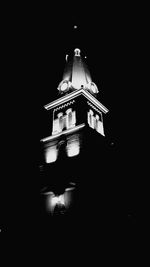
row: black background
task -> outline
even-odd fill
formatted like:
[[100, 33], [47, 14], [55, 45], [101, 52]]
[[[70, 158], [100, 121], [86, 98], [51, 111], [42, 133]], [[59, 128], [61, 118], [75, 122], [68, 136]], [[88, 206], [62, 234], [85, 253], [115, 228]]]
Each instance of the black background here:
[[[107, 123], [110, 141], [114, 143], [114, 148], [119, 154], [117, 168], [120, 168], [120, 178], [123, 190], [122, 207], [118, 211], [126, 228], [135, 229], [138, 219], [142, 191], [141, 180], [144, 175], [144, 167], [141, 157], [143, 149], [144, 131], [145, 131], [142, 110], [142, 95], [141, 90], [143, 83], [143, 56], [144, 29], [141, 23], [142, 11], [124, 7], [114, 7], [93, 9], [88, 7], [74, 9], [72, 6], [69, 11], [64, 7], [59, 11], [50, 6], [48, 10], [37, 7], [20, 7], [16, 12], [12, 12], [10, 17], [5, 15], [4, 46], [4, 94], [3, 98], [4, 106], [3, 110], [4, 114], [4, 141], [4, 193], [3, 202], [7, 204], [4, 208], [4, 215], [2, 221], [2, 227], [5, 231], [10, 230], [15, 235], [19, 233], [22, 237], [29, 233], [37, 235], [38, 229], [38, 209], [37, 205], [39, 192], [38, 173], [38, 151], [39, 141], [43, 134], [44, 125], [46, 121], [43, 106], [57, 97], [57, 87], [62, 78], [65, 65], [65, 54], [73, 55], [73, 51], [76, 47], [80, 48], [83, 56], [87, 56], [87, 63], [93, 80], [97, 85], [100, 91], [98, 99], [109, 109], [109, 123]], [[73, 29], [76, 24], [78, 29]]]

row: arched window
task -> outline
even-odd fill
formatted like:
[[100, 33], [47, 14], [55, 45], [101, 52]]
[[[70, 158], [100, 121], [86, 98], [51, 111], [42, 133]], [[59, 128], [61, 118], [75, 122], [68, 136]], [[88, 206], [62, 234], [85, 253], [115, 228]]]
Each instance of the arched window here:
[[96, 131], [102, 134], [103, 136], [104, 134], [103, 123], [102, 118], [102, 114], [99, 115], [101, 116], [97, 115], [96, 116]]
[[59, 119], [58, 118], [54, 120], [53, 123], [53, 132], [52, 133], [53, 135], [59, 133], [60, 132]]
[[98, 131], [99, 124], [98, 123], [100, 119], [99, 115], [96, 114], [95, 119], [96, 119], [95, 122], [96, 122], [95, 125], [95, 129]]
[[63, 113], [59, 113], [58, 115], [59, 123], [59, 127], [60, 131], [62, 131], [64, 126], [63, 117]]
[[80, 152], [80, 142], [78, 136], [75, 136], [71, 137], [69, 140], [68, 138], [67, 146], [66, 148], [68, 157], [70, 157], [77, 156]]
[[92, 110], [91, 109], [88, 113], [88, 123], [90, 127], [94, 129], [95, 126], [94, 123], [95, 125], [94, 120], [94, 114]]
[[72, 120], [72, 109], [71, 108], [67, 110], [66, 113], [66, 127], [68, 130], [71, 126]]
[[47, 147], [45, 154], [45, 159], [47, 164], [48, 163], [55, 162], [57, 159], [58, 151], [56, 146], [49, 146], [51, 147]]
[[74, 110], [73, 113], [71, 108], [67, 110], [66, 113], [66, 128], [68, 129], [74, 127], [75, 127], [76, 121], [76, 115]]

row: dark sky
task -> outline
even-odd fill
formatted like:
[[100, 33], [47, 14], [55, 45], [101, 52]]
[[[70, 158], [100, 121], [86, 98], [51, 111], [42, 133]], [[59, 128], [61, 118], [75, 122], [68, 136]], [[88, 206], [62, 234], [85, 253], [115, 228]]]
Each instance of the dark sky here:
[[[97, 13], [93, 13], [88, 10], [77, 12], [69, 12], [64, 16], [63, 12], [54, 12], [53, 16], [43, 12], [31, 13], [30, 19], [26, 16], [23, 24], [20, 29], [22, 37], [18, 40], [20, 52], [20, 60], [23, 67], [21, 70], [20, 81], [22, 89], [19, 93], [25, 98], [33, 113], [33, 117], [40, 117], [40, 113], [44, 105], [57, 98], [57, 87], [62, 78], [65, 65], [65, 55], [73, 56], [73, 51], [76, 47], [80, 48], [83, 56], [87, 56], [87, 64], [94, 82], [97, 84], [100, 92], [98, 98], [110, 111], [109, 115], [112, 130], [118, 140], [130, 150], [136, 147], [138, 133], [135, 126], [140, 118], [141, 113], [137, 113], [139, 100], [142, 96], [140, 95], [141, 81], [141, 42], [140, 38], [141, 30], [139, 17], [132, 13], [132, 8], [127, 14], [125, 8], [118, 12], [113, 6], [113, 9], [98, 9]], [[74, 25], [77, 25], [77, 29], [74, 29]], [[91, 16], [86, 15], [91, 14]]]
[[[68, 12], [66, 17], [63, 14], [51, 17], [44, 15], [38, 16], [33, 16], [30, 22], [23, 32], [23, 59], [25, 63], [27, 74], [31, 78], [32, 90], [29, 90], [33, 97], [36, 96], [36, 102], [39, 98], [39, 105], [48, 103], [52, 99], [57, 97], [57, 87], [62, 78], [65, 65], [65, 54], [73, 55], [74, 48], [79, 47], [83, 56], [87, 55], [87, 64], [91, 73], [93, 80], [97, 85], [102, 94], [99, 96], [108, 108], [117, 109], [125, 105], [127, 101], [130, 107], [135, 91], [134, 87], [136, 79], [135, 79], [139, 66], [139, 60], [137, 38], [138, 24], [136, 28], [131, 21], [130, 13], [127, 18], [124, 13], [104, 12], [100, 11], [100, 13], [94, 14], [91, 19], [83, 15], [82, 12], [74, 14]], [[79, 26], [76, 30], [72, 27], [75, 25]]]
[[[79, 47], [81, 50], [83, 55], [87, 56], [87, 62], [93, 78], [98, 85], [105, 84], [106, 76], [108, 80], [112, 80], [111, 84], [116, 83], [117, 77], [117, 71], [119, 70], [118, 61], [119, 60], [123, 59], [125, 51], [124, 51], [123, 37], [125, 29], [124, 30], [124, 25], [118, 25], [116, 21], [106, 21], [106, 17], [103, 23], [101, 17], [91, 21], [80, 15], [76, 16], [71, 15], [66, 18], [58, 16], [57, 21], [50, 17], [45, 17], [43, 16], [34, 21], [34, 17], [28, 32], [24, 33], [28, 35], [28, 37], [25, 41], [27, 44], [27, 53], [29, 53], [31, 65], [33, 61], [33, 73], [38, 75], [39, 83], [41, 81], [43, 102], [48, 101], [48, 97], [52, 97], [54, 93], [55, 89], [50, 89], [50, 85], [57, 88], [57, 84], [61, 81], [65, 63], [65, 55], [67, 54], [72, 55], [74, 48]], [[75, 24], [79, 27], [75, 30], [72, 28]], [[105, 88], [104, 92], [108, 91]]]
[[[121, 6], [119, 12], [114, 5], [104, 9], [99, 6], [96, 12], [91, 5], [86, 9], [74, 8], [73, 6], [65, 12], [60, 7], [54, 10], [52, 7], [46, 10], [36, 6], [23, 8], [17, 14], [13, 13], [11, 19], [7, 20], [8, 25], [6, 47], [8, 57], [9, 59], [4, 62], [11, 71], [9, 80], [10, 84], [9, 89], [10, 100], [14, 99], [12, 111], [16, 111], [17, 118], [18, 116], [18, 109], [23, 119], [18, 118], [17, 127], [19, 127], [15, 139], [18, 134], [30, 142], [34, 137], [39, 138], [38, 131], [42, 131], [41, 120], [41, 111], [44, 105], [57, 98], [57, 87], [62, 78], [65, 65], [65, 54], [73, 55], [73, 51], [76, 47], [80, 48], [83, 56], [87, 56], [87, 64], [94, 82], [96, 83], [99, 89], [99, 99], [110, 111], [110, 119], [113, 136], [121, 154], [122, 161], [126, 164], [131, 167], [134, 173], [134, 167], [139, 161], [138, 155], [141, 144], [141, 135], [143, 131], [136, 127], [141, 119], [142, 113], [138, 111], [142, 96], [141, 92], [141, 88], [143, 45], [141, 18], [140, 13], [136, 13], [136, 9], [131, 7], [128, 10]], [[136, 159], [136, 164], [131, 162]], [[128, 168], [128, 174], [132, 170]], [[77, 29], [72, 28], [77, 25]]]
[[[144, 93], [146, 89], [142, 86], [143, 50], [143, 31], [140, 13], [136, 13], [135, 9], [128, 9], [128, 12], [122, 7], [118, 13], [116, 7], [105, 9], [104, 13], [102, 8], [97, 9], [97, 14], [90, 5], [90, 9], [82, 11], [78, 9], [73, 12], [67, 11], [64, 13], [59, 5], [60, 12], [53, 11], [52, 7], [45, 11], [35, 8], [20, 9], [16, 17], [14, 12], [11, 20], [8, 21], [8, 25], [6, 46], [6, 54], [5, 63], [10, 72], [9, 78], [7, 73], [6, 81], [11, 84], [5, 88], [6, 98], [1, 101], [5, 103], [5, 111], [8, 111], [8, 120], [5, 120], [8, 136], [8, 147], [13, 141], [14, 149], [5, 149], [5, 154], [4, 159], [6, 166], [5, 170], [8, 170], [8, 151], [13, 153], [12, 165], [9, 169], [15, 171], [14, 181], [11, 179], [16, 197], [16, 201], [18, 204], [18, 195], [22, 196], [20, 188], [25, 191], [24, 196], [28, 191], [32, 195], [35, 186], [37, 190], [36, 179], [36, 175], [32, 176], [32, 166], [36, 164], [37, 150], [37, 145], [42, 134], [42, 128], [44, 124], [43, 110], [43, 106], [48, 103], [57, 98], [57, 87], [62, 78], [65, 65], [65, 54], [73, 55], [73, 51], [76, 47], [80, 48], [83, 56], [87, 56], [87, 64], [94, 82], [98, 87], [100, 92], [98, 98], [110, 111], [108, 116], [110, 116], [110, 135], [114, 144], [114, 149], [119, 156], [119, 162], [116, 163], [117, 168], [120, 168], [120, 177], [124, 191], [125, 206], [133, 211], [137, 210], [141, 188], [141, 178], [144, 170], [141, 158], [145, 127], [143, 120], [143, 109], [141, 109], [141, 104]], [[14, 175], [7, 175], [7, 181]], [[8, 109], [8, 100], [12, 106]], [[77, 25], [77, 29], [72, 28]]]
[[[124, 43], [125, 39], [124, 35], [125, 31], [123, 23], [118, 24], [115, 18], [113, 20], [105, 18], [105, 20], [100, 17], [92, 18], [92, 20], [86, 18], [81, 14], [71, 15], [71, 14], [66, 17], [62, 16], [58, 16], [57, 21], [50, 17], [42, 17], [35, 21], [30, 26], [30, 30], [28, 34], [27, 45], [28, 49], [26, 53], [29, 58], [30, 63], [28, 67], [29, 75], [31, 75], [32, 86], [32, 97], [36, 96], [36, 104], [42, 105], [46, 104], [57, 97], [57, 87], [62, 78], [65, 65], [65, 55], [73, 56], [73, 52], [76, 47], [80, 48], [83, 56], [87, 56], [87, 64], [94, 82], [96, 83], [100, 91], [99, 98], [108, 108], [114, 107], [119, 105], [119, 101], [117, 101], [118, 95], [122, 91], [124, 91], [124, 83], [121, 78], [124, 73], [126, 62], [124, 63], [126, 50]], [[74, 25], [77, 25], [78, 29], [73, 29]], [[129, 73], [125, 75], [129, 77]]]
[[[139, 108], [138, 104], [140, 97], [139, 93], [141, 84], [140, 80], [141, 74], [141, 69], [140, 36], [139, 20], [133, 16], [132, 12], [127, 16], [122, 12], [117, 14], [109, 12], [104, 15], [100, 12], [101, 16], [95, 16], [91, 20], [81, 14], [70, 15], [66, 18], [59, 18], [56, 24], [49, 18], [38, 22], [35, 26], [33, 48], [33, 59], [37, 72], [34, 73], [38, 90], [34, 86], [35, 94], [39, 96], [36, 100], [41, 108], [52, 100], [57, 98], [57, 87], [62, 78], [65, 65], [65, 54], [73, 55], [73, 50], [77, 47], [81, 49], [83, 56], [87, 55], [87, 64], [94, 82], [96, 83], [99, 89], [99, 99], [110, 111], [109, 115], [110, 119], [110, 134], [115, 145], [114, 148], [119, 155], [120, 160], [117, 164], [118, 168], [121, 168], [120, 174], [120, 178], [126, 189], [124, 192], [128, 210], [135, 211], [137, 210], [139, 195], [140, 181], [137, 175], [142, 172], [140, 154], [142, 143], [141, 131], [136, 128], [142, 115], [137, 112]], [[72, 28], [77, 24], [77, 29]]]
[[[133, 38], [132, 31], [132, 26], [129, 22], [130, 17], [126, 18], [123, 13], [115, 14], [107, 11], [104, 16], [101, 10], [100, 15], [96, 15], [89, 19], [80, 13], [72, 14], [71, 13], [66, 16], [61, 15], [56, 18], [44, 15], [34, 20], [34, 17], [28, 33], [27, 44], [27, 60], [25, 56], [25, 64], [27, 67], [27, 72], [29, 79], [29, 87], [27, 84], [26, 89], [34, 105], [41, 108], [52, 100], [57, 98], [57, 87], [62, 78], [65, 65], [65, 55], [73, 56], [73, 52], [76, 47], [80, 48], [83, 56], [87, 55], [87, 64], [94, 82], [97, 84], [100, 92], [98, 98], [110, 111], [110, 116], [114, 118], [114, 122], [120, 132], [120, 123], [124, 122], [124, 117], [129, 117], [128, 114], [133, 115], [129, 110], [133, 105], [133, 99], [137, 90], [137, 85], [135, 86], [135, 79], [136, 71], [138, 67], [136, 54], [137, 47], [135, 45], [136, 39]], [[77, 25], [77, 29], [74, 29], [74, 25]], [[134, 35], [136, 30], [135, 28]]]

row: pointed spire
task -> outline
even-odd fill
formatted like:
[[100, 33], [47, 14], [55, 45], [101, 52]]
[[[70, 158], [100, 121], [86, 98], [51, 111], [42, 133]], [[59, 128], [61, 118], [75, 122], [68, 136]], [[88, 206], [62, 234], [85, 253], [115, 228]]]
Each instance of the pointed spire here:
[[[65, 93], [69, 91], [70, 90], [77, 90], [82, 88], [86, 90], [89, 90], [90, 92], [95, 94], [99, 92], [98, 91], [97, 86], [93, 83], [89, 72], [87, 67], [83, 61], [82, 60], [81, 55], [81, 51], [78, 47], [74, 50], [74, 54], [73, 61], [69, 62], [66, 60], [67, 61], [67, 65], [65, 71], [64, 70], [63, 80], [59, 85], [58, 89], [61, 93], [65, 92]], [[68, 56], [67, 54], [67, 58], [68, 60]]]
[[85, 88], [88, 83], [89, 82], [91, 81], [91, 77], [90, 76], [86, 71], [85, 66], [82, 61], [80, 54], [81, 53], [80, 49], [75, 49], [74, 52], [75, 53], [74, 56], [72, 71], [72, 82], [71, 80], [73, 88], [77, 89], [81, 89], [79, 88], [83, 87]]

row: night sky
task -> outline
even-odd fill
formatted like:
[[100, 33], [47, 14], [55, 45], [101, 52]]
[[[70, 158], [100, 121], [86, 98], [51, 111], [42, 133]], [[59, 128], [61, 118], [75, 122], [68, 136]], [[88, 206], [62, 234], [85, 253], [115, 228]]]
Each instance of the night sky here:
[[[67, 53], [72, 58], [75, 47], [81, 49], [81, 56], [87, 56], [86, 63], [90, 71], [93, 82], [98, 86], [99, 92], [98, 100], [109, 109], [108, 122], [106, 127], [110, 129], [109, 133], [110, 147], [113, 142], [113, 148], [119, 156], [119, 161], [116, 168], [120, 168], [120, 175], [121, 185], [123, 189], [124, 200], [122, 204], [122, 211], [125, 225], [135, 225], [137, 222], [138, 210], [140, 199], [140, 177], [143, 175], [141, 163], [141, 153], [143, 129], [138, 125], [142, 115], [139, 111], [139, 101], [141, 101], [141, 97], [139, 93], [141, 86], [141, 64], [139, 22], [135, 15], [133, 21], [133, 13], [119, 12], [111, 12], [111, 9], [103, 14], [102, 10], [89, 18], [84, 12], [67, 13], [67, 15], [59, 14], [55, 11], [53, 16], [40, 12], [34, 12], [27, 16], [25, 14], [22, 23], [18, 26], [22, 14], [20, 13], [19, 20], [16, 20], [15, 25], [16, 26], [11, 38], [14, 48], [13, 61], [16, 57], [13, 79], [15, 83], [15, 110], [12, 111], [19, 116], [17, 119], [17, 134], [14, 133], [15, 147], [19, 147], [15, 160], [17, 177], [14, 183], [14, 190], [21, 198], [20, 188], [23, 188], [23, 192], [28, 194], [28, 203], [33, 198], [34, 191], [38, 193], [38, 185], [36, 185], [36, 178], [31, 175], [36, 169], [36, 164], [38, 149], [38, 142], [43, 135], [44, 119], [45, 114], [43, 106], [48, 103], [57, 98], [57, 87], [62, 79], [65, 63], [65, 57]], [[16, 211], [17, 221], [19, 217], [17, 207]], [[27, 176], [21, 181], [18, 177]], [[31, 210], [36, 203], [31, 203]], [[21, 159], [20, 154], [24, 151]], [[29, 226], [29, 219], [26, 224]], [[11, 222], [14, 228], [15, 223]], [[24, 200], [22, 206], [25, 207]], [[17, 196], [15, 201], [18, 203]], [[77, 28], [73, 29], [76, 24]]]
[[[137, 103], [136, 99], [138, 94], [138, 90], [140, 85], [135, 82], [135, 78], [138, 72], [139, 57], [137, 58], [138, 47], [136, 44], [136, 28], [130, 22], [129, 17], [125, 19], [124, 14], [118, 14], [118, 16], [111, 16], [108, 13], [105, 18], [102, 16], [96, 16], [92, 21], [84, 18], [81, 14], [76, 14], [62, 19], [60, 16], [60, 23], [51, 28], [53, 22], [47, 18], [39, 22], [38, 28], [36, 24], [34, 42], [35, 47], [33, 60], [36, 67], [35, 78], [38, 89], [34, 88], [36, 96], [38, 94], [39, 106], [42, 111], [43, 105], [57, 98], [57, 87], [62, 78], [65, 65], [65, 57], [67, 53], [71, 57], [75, 48], [80, 48], [83, 56], [87, 56], [86, 62], [89, 68], [93, 80], [97, 85], [100, 91], [98, 98], [110, 111], [108, 118], [109, 124], [104, 126], [109, 128], [109, 133], [110, 143], [114, 143], [114, 149], [120, 156], [120, 161], [117, 166], [121, 168], [120, 175], [124, 189], [124, 208], [126, 211], [126, 219], [135, 223], [138, 203], [138, 181], [135, 169], [139, 161], [138, 150], [140, 146], [139, 141], [137, 146], [138, 133], [135, 126], [138, 122], [137, 113]], [[73, 28], [76, 24], [76, 29]]]
[[[53, 23], [47, 19], [38, 22], [39, 26], [35, 33], [35, 38], [37, 47], [35, 51], [36, 63], [37, 74], [38, 86], [39, 90], [35, 94], [40, 94], [39, 99], [39, 104], [42, 110], [42, 106], [57, 98], [57, 87], [62, 78], [65, 65], [65, 55], [73, 56], [73, 52], [76, 47], [80, 48], [83, 56], [87, 56], [86, 62], [89, 68], [93, 80], [97, 85], [100, 91], [98, 98], [110, 111], [108, 118], [108, 123], [104, 128], [108, 127], [110, 142], [114, 143], [114, 149], [120, 156], [120, 162], [118, 162], [118, 169], [121, 165], [120, 179], [122, 180], [122, 186], [126, 188], [124, 197], [127, 220], [134, 221], [136, 216], [138, 203], [138, 182], [136, 171], [139, 160], [139, 149], [141, 145], [138, 138], [139, 134], [136, 128], [140, 114], [137, 116], [137, 112], [138, 106], [137, 102], [140, 84], [137, 84], [137, 78], [136, 77], [139, 72], [139, 58], [137, 55], [139, 48], [136, 43], [136, 38], [137, 30], [129, 15], [127, 19], [125, 14], [121, 13], [113, 15], [109, 13], [104, 16], [96, 16], [91, 20], [86, 18], [81, 14], [71, 15], [64, 19], [60, 19], [60, 23], [52, 27], [44, 26]], [[73, 28], [76, 24], [76, 29]]]

